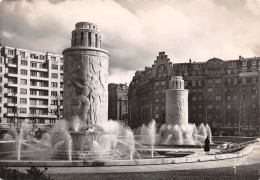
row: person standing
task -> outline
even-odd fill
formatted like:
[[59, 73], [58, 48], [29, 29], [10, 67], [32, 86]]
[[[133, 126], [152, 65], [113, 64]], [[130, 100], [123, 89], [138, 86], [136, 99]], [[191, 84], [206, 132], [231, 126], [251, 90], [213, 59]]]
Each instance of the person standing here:
[[210, 149], [210, 141], [208, 135], [205, 140], [205, 143], [204, 150], [208, 156]]

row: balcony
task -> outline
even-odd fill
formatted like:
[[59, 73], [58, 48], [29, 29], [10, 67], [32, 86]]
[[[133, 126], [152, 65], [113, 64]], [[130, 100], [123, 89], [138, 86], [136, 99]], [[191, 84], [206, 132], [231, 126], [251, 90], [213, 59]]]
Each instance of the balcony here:
[[47, 114], [30, 114], [30, 117], [37, 118], [42, 118], [40, 117], [44, 118], [48, 118], [50, 116]]
[[17, 92], [12, 92], [14, 93], [9, 92], [4, 94], [6, 96], [14, 96], [12, 95], [17, 94]]
[[17, 82], [8, 82], [4, 85], [12, 87], [17, 87]]
[[[5, 116], [10, 117], [14, 117], [14, 113], [5, 113]], [[16, 116], [18, 115], [16, 114], [15, 114]]]
[[46, 68], [32, 67], [30, 67], [30, 70], [38, 71], [43, 72], [48, 72], [48, 69]]
[[17, 105], [16, 101], [14, 104], [14, 102], [9, 102], [5, 103], [6, 106], [10, 106], [13, 107], [15, 105], [13, 104]]
[[6, 73], [6, 76], [11, 77], [18, 77], [18, 74], [16, 73]]
[[[48, 108], [48, 104], [43, 105], [37, 104], [35, 105], [30, 105], [30, 107], [39, 108]], [[37, 96], [37, 98], [38, 98], [38, 97]]]
[[17, 64], [11, 63], [7, 63], [8, 68], [9, 67], [12, 67], [17, 68]]
[[40, 86], [38, 85], [36, 86], [30, 85], [30, 88], [33, 89], [47, 90], [50, 88], [47, 86], [48, 87], [44, 86]]
[[49, 81], [49, 78], [47, 77], [40, 77], [36, 76], [38, 77], [34, 76], [30, 76], [30, 79], [33, 80], [44, 80]]

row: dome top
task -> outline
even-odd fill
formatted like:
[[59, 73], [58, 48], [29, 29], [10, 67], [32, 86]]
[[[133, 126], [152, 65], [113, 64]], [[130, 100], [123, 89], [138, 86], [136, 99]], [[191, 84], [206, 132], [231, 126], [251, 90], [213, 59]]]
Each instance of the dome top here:
[[98, 30], [98, 26], [96, 24], [88, 22], [78, 22], [77, 24], [76, 22], [75, 29], [83, 29], [96, 30], [97, 31]]

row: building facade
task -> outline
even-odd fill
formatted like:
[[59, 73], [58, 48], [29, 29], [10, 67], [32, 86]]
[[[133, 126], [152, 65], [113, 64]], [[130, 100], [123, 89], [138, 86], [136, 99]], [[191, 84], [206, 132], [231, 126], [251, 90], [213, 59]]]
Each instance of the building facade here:
[[0, 81], [1, 85], [0, 94], [0, 109], [1, 125], [6, 124], [13, 124], [19, 128], [24, 120], [29, 120], [36, 124], [44, 124], [46, 125], [55, 123], [57, 116], [57, 107], [61, 108], [60, 105], [62, 103], [63, 91], [63, 57], [49, 52], [44, 53], [31, 51], [12, 47], [0, 46]]
[[185, 89], [189, 89], [189, 122], [198, 124], [203, 123], [208, 123], [212, 128], [214, 134], [228, 134], [232, 135], [245, 133], [250, 135], [259, 134], [260, 118], [259, 82], [260, 70], [260, 57], [248, 58], [239, 57], [239, 59], [223, 61], [217, 58], [213, 58], [205, 62], [193, 62], [172, 64], [164, 52], [160, 52], [152, 67], [147, 68], [143, 71], [137, 71], [129, 86], [129, 120], [133, 125], [133, 127], [137, 127], [143, 124], [149, 123], [154, 118], [159, 126], [165, 122], [165, 90], [169, 88], [169, 81], [171, 76], [183, 76], [185, 83]]
[[108, 95], [109, 93], [108, 100], [108, 104], [109, 102], [108, 109], [108, 119], [117, 120], [121, 120], [125, 122], [126, 123], [128, 123], [128, 88], [127, 84], [120, 84], [110, 83], [108, 86]]

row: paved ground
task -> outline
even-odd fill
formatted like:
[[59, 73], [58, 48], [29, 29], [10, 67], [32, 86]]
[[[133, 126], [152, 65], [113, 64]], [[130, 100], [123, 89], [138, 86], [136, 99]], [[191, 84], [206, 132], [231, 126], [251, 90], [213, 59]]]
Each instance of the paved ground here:
[[[122, 180], [153, 179], [205, 179], [209, 180], [214, 179], [233, 179], [237, 180], [242, 179], [250, 180], [248, 179], [260, 180], [260, 142], [256, 143], [253, 151], [248, 155], [247, 160], [247, 166], [241, 158], [241, 165], [236, 167], [236, 174], [234, 167], [235, 159], [229, 159], [217, 161], [178, 164], [158, 165], [134, 166], [125, 166], [103, 167], [53, 167], [48, 169], [48, 174], [53, 178], [59, 180], [73, 179], [78, 180], [84, 179], [84, 180], [88, 179], [101, 180], [106, 179], [111, 180], [118, 179]], [[20, 170], [24, 170], [29, 168], [20, 168]]]

